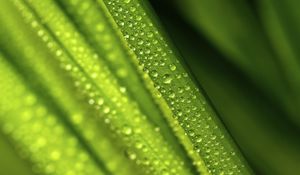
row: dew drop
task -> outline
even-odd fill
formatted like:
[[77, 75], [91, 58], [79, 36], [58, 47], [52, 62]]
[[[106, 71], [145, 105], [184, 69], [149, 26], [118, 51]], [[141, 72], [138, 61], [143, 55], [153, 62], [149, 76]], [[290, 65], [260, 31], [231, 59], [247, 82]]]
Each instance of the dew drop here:
[[169, 95], [169, 98], [175, 98], [175, 93], [171, 91]]
[[92, 99], [91, 99], [87, 102], [91, 105], [95, 104], [94, 103], [94, 100]]
[[137, 20], [139, 21], [143, 18], [141, 16], [137, 16], [136, 19]]
[[125, 156], [131, 160], [135, 160], [137, 156], [136, 155], [135, 153], [129, 150], [125, 150]]
[[62, 55], [62, 51], [61, 50], [57, 50], [56, 52], [56, 56], [61, 56]]
[[60, 157], [60, 152], [56, 151], [53, 151], [51, 154], [51, 158], [54, 160], [58, 160]]
[[135, 146], [137, 149], [141, 149], [143, 146], [144, 145], [140, 142], [137, 142], [135, 145]]
[[71, 70], [72, 68], [73, 67], [69, 64], [68, 63], [65, 67], [66, 70]]
[[126, 88], [124, 87], [120, 87], [120, 91], [121, 93], [125, 93], [126, 92]]
[[172, 65], [169, 65], [169, 68], [171, 71], [175, 71], [176, 70], [176, 66], [174, 64], [170, 64]]
[[154, 70], [150, 72], [150, 75], [155, 78], [159, 76], [158, 75], [157, 71]]
[[197, 144], [198, 143], [202, 142], [202, 138], [199, 136], [196, 140]]
[[154, 37], [153, 36], [153, 34], [154, 33], [151, 32], [147, 33], [147, 37], [150, 38]]
[[107, 106], [103, 108], [103, 112], [106, 114], [110, 112], [110, 108]]
[[163, 83], [166, 84], [170, 84], [172, 82], [172, 78], [169, 74], [165, 74], [163, 77]]
[[97, 99], [99, 100], [97, 101], [98, 105], [103, 105], [104, 101], [103, 98], [99, 98], [101, 99]]
[[155, 127], [154, 131], [155, 130], [157, 132], [161, 131], [160, 130], [160, 128], [159, 127]]
[[134, 7], [130, 7], [130, 11], [133, 12], [137, 11], [136, 10], [136, 8]]
[[126, 135], [131, 135], [132, 133], [132, 131], [131, 127], [127, 126], [129, 125], [124, 125], [122, 129], [122, 133]]
[[92, 85], [90, 84], [86, 84], [85, 87], [86, 91], [87, 90], [91, 89]]

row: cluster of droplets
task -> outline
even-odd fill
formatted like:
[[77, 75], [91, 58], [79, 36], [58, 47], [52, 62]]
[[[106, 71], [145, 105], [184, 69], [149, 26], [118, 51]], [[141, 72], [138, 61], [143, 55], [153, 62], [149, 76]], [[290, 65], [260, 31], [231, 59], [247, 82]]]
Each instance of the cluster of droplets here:
[[11, 68], [1, 60], [0, 62], [1, 72], [1, 83], [0, 88], [2, 92], [5, 92], [5, 97], [0, 100], [1, 112], [1, 116], [0, 120], [3, 125], [2, 129], [18, 146], [19, 151], [21, 151], [23, 157], [35, 163], [33, 170], [37, 172], [41, 172], [47, 174], [65, 174], [69, 175], [82, 174], [102, 174], [78, 141], [69, 130], [65, 128], [62, 122], [57, 115], [42, 102], [36, 94], [28, 89], [25, 82], [23, 82]]
[[99, 12], [97, 6], [94, 1], [90, 0], [84, 1], [77, 0], [75, 1], [67, 1], [61, 2], [67, 10], [70, 15], [75, 17], [74, 19], [80, 28], [81, 31], [93, 47], [95, 47], [95, 51], [103, 57], [105, 61], [109, 63], [108, 65], [112, 65], [110, 69], [113, 69], [116, 76], [120, 79], [124, 81], [128, 79], [128, 75], [130, 70], [125, 62], [126, 61], [122, 51], [119, 47], [115, 47], [120, 44], [119, 43], [114, 36], [113, 30], [110, 26], [109, 22], [106, 18], [104, 14]]
[[177, 119], [189, 138], [193, 142], [194, 150], [202, 157], [209, 172], [215, 174], [240, 174], [240, 170], [244, 168], [238, 156], [235, 155], [235, 148], [229, 138], [224, 139], [224, 134], [225, 130], [222, 128], [213, 111], [206, 102], [206, 100], [193, 83], [187, 74], [177, 60], [176, 56], [158, 31], [152, 19], [146, 13], [139, 1], [135, 0], [128, 1], [116, 0], [109, 1], [105, 0], [108, 8], [123, 34], [130, 47], [136, 53], [139, 63], [145, 72], [149, 74], [153, 81], [155, 88], [160, 92], [157, 97], [162, 97], [166, 100], [174, 114], [174, 118]]
[[[132, 52], [128, 53], [127, 45], [125, 46], [119, 31], [112, 29], [117, 28], [114, 23], [114, 22], [109, 16], [106, 11], [105, 5], [100, 3], [96, 4], [93, 0], [81, 1], [77, 1], [66, 2], [65, 0], [64, 5], [70, 15], [76, 17], [77, 25], [81, 27], [81, 32], [88, 38], [99, 55], [106, 59], [111, 70], [114, 70], [113, 73], [115, 72], [119, 82], [126, 87], [119, 88], [123, 92], [127, 91], [133, 96], [132, 99], [136, 101], [139, 106], [149, 119], [152, 122], [162, 128], [162, 133], [166, 139], [171, 143], [177, 142], [175, 137], [167, 135], [171, 133], [168, 125], [166, 122], [162, 122], [162, 115], [153, 101], [153, 99], [149, 94], [138, 76], [148, 76], [138, 68], [139, 73], [132, 65], [131, 61], [137, 61], [133, 58]], [[177, 66], [173, 65], [170, 65], [170, 70], [175, 70]], [[123, 69], [126, 70], [126, 76], [123, 77]], [[119, 59], [111, 59], [111, 55]], [[149, 38], [154, 34], [148, 33]], [[89, 102], [93, 103], [93, 99]], [[114, 46], [112, 47], [107, 47], [105, 46]], [[99, 7], [102, 9], [99, 11]], [[143, 82], [149, 82], [148, 80]]]
[[[94, 60], [99, 60], [97, 54], [93, 54], [84, 43], [85, 43], [77, 33], [62, 31], [71, 31], [73, 30], [63, 18], [59, 18], [56, 14], [48, 15], [50, 12], [55, 10], [47, 6], [49, 11], [39, 12], [41, 16], [46, 15], [45, 22], [53, 25], [48, 27], [50, 27], [54, 35], [59, 38], [61, 42], [67, 50], [61, 49], [48, 33], [49, 32], [43, 29], [41, 25], [36, 24], [34, 28], [38, 31], [37, 34], [43, 39], [45, 35], [49, 36], [46, 42], [49, 49], [55, 53], [63, 68], [72, 76], [75, 81], [75, 85], [88, 95], [88, 103], [93, 106], [103, 114], [105, 123], [110, 124], [112, 130], [117, 133], [126, 137], [119, 137], [125, 140], [129, 148], [135, 151], [137, 156], [136, 162], [150, 162], [148, 163], [143, 163], [149, 168], [145, 169], [156, 174], [161, 174], [161, 171], [167, 171], [167, 167], [174, 167], [169, 171], [176, 175], [182, 171], [182, 162], [178, 161], [170, 152], [169, 148], [165, 145], [160, 136], [151, 132], [152, 127], [149, 126], [139, 112], [128, 100], [124, 94], [125, 93], [124, 88], [115, 88], [120, 86], [118, 86], [105, 66], [99, 66], [99, 62], [95, 62]], [[39, 2], [34, 3], [36, 9], [46, 9], [45, 5], [39, 8]], [[145, 144], [143, 147], [136, 147], [138, 140]], [[160, 150], [160, 146], [165, 146]], [[147, 138], [149, 140], [145, 140], [143, 137]], [[70, 58], [71, 56], [75, 61]], [[118, 113], [118, 118], [116, 117]], [[130, 156], [131, 158], [135, 156]]]
[[[15, 29], [11, 31], [16, 37], [14, 38], [17, 44], [21, 46], [28, 45], [28, 46], [21, 49], [20, 54], [24, 56], [21, 58], [27, 60], [26, 64], [30, 65], [31, 71], [29, 76], [36, 76], [34, 79], [40, 83], [45, 84], [53, 84], [47, 88], [47, 91], [66, 112], [65, 119], [66, 117], [83, 137], [85, 141], [89, 143], [90, 147], [89, 149], [94, 151], [107, 165], [109, 170], [115, 173], [121, 170], [123, 172], [127, 171], [128, 173], [132, 171], [123, 164], [125, 158], [119, 156], [120, 148], [114, 152], [112, 145], [113, 141], [105, 129], [103, 129], [103, 122], [97, 122], [95, 114], [84, 109], [82, 104], [76, 100], [76, 93], [70, 92], [70, 89], [66, 87], [67, 85], [66, 78], [62, 75], [57, 76], [57, 72], [63, 73], [62, 71], [54, 70], [52, 66], [48, 63], [50, 58], [47, 51], [45, 55], [42, 49], [37, 50], [34, 44], [37, 44], [30, 40], [26, 40], [23, 30], [16, 27], [11, 27]], [[49, 40], [45, 31], [39, 30], [40, 37], [45, 41]], [[63, 56], [63, 52], [60, 48], [54, 51], [57, 56]], [[62, 67], [66, 70], [69, 71], [75, 66], [71, 64]], [[37, 27], [37, 21], [31, 21], [30, 23], [32, 27]], [[103, 105], [104, 101], [101, 97], [98, 101], [99, 105]], [[91, 98], [87, 103], [92, 104], [95, 103]], [[105, 108], [104, 112], [108, 112], [109, 108]], [[119, 91], [126, 91], [122, 87]], [[86, 95], [93, 96], [92, 93]], [[29, 39], [33, 39], [31, 35]], [[109, 120], [105, 120], [105, 122], [109, 122]], [[72, 87], [71, 91], [74, 90]]]
[[[112, 73], [118, 78], [118, 82], [123, 86], [119, 89], [123, 92], [127, 91], [131, 98], [137, 102], [139, 106], [145, 113], [149, 118], [154, 118], [153, 120], [159, 121], [158, 117], [161, 117], [161, 114], [156, 109], [156, 105], [152, 101], [152, 99], [144, 85], [141, 81], [138, 73], [133, 65], [132, 60], [134, 59], [129, 59], [132, 53], [128, 53], [128, 50], [125, 46], [120, 38], [120, 33], [116, 30], [113, 29], [116, 27], [111, 19], [107, 16], [106, 12], [105, 5], [100, 3], [98, 4], [91, 0], [84, 1], [77, 1], [68, 2], [68, 1], [63, 2], [64, 6], [67, 10], [70, 16], [74, 16], [74, 17], [78, 24], [77, 25], [81, 27], [81, 31], [86, 39], [90, 42], [94, 49], [97, 54], [101, 55], [101, 59], [105, 60]], [[99, 12], [99, 7], [101, 9]], [[134, 84], [136, 86], [131, 86]]]

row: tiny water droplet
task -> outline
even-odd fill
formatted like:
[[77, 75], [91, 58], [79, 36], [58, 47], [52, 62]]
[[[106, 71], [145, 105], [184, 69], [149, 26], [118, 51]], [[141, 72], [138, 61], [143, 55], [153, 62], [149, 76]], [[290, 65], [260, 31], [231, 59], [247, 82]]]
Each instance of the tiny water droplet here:
[[137, 16], [136, 19], [137, 20], [139, 21], [143, 18], [141, 16]]
[[106, 114], [110, 112], [110, 108], [107, 106], [103, 108], [103, 112]]
[[56, 52], [56, 56], [61, 56], [62, 55], [62, 51], [61, 50], [57, 50]]
[[72, 68], [73, 67], [69, 64], [68, 63], [65, 67], [66, 70], [71, 70]]
[[144, 145], [140, 142], [137, 142], [135, 145], [135, 146], [137, 149], [141, 149], [143, 146]]
[[54, 160], [58, 160], [60, 157], [60, 152], [58, 151], [53, 151], [51, 154], [51, 158]]
[[170, 84], [172, 82], [172, 78], [169, 74], [165, 74], [163, 77], [163, 83], [166, 84]]
[[91, 99], [87, 102], [91, 105], [93, 105], [95, 101], [92, 99]]
[[136, 155], [135, 153], [128, 149], [126, 150], [125, 151], [125, 156], [131, 160], [135, 160], [137, 156]]
[[160, 128], [159, 127], [155, 127], [154, 131], [155, 130], [157, 132], [161, 131], [160, 130]]
[[153, 37], [153, 33], [152, 32], [148, 32], [147, 35], [148, 38], [152, 38]]
[[120, 91], [121, 93], [125, 93], [126, 92], [126, 88], [124, 87], [120, 87]]
[[196, 142], [200, 143], [201, 141], [202, 143], [202, 138], [200, 138], [200, 135], [196, 140]]
[[169, 64], [169, 68], [171, 71], [175, 71], [177, 67], [173, 64], [171, 64], [170, 66]]
[[97, 105], [102, 105], [104, 102], [103, 98], [99, 98], [101, 99], [98, 99], [97, 103], [99, 104]]
[[150, 72], [150, 75], [155, 78], [158, 77], [158, 74], [156, 70], [154, 70]]
[[131, 135], [132, 134], [132, 130], [131, 127], [127, 126], [129, 125], [124, 125], [126, 126], [123, 126], [122, 131], [123, 134], [127, 135]]
[[175, 93], [171, 91], [169, 95], [169, 98], [175, 98]]
[[133, 12], [137, 11], [136, 10], [136, 8], [134, 7], [130, 7], [130, 11]]

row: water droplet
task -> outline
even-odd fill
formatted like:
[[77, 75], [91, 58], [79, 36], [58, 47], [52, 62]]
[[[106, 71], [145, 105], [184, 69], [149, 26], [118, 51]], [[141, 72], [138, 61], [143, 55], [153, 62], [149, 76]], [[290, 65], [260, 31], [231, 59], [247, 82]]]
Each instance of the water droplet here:
[[137, 156], [136, 155], [135, 153], [128, 149], [129, 150], [125, 150], [125, 156], [131, 160], [135, 160]]
[[171, 91], [169, 95], [169, 98], [175, 98], [175, 93]]
[[188, 86], [185, 86], [185, 90], [188, 91], [190, 90], [190, 86], [186, 85]]
[[172, 78], [169, 74], [165, 74], [163, 77], [163, 83], [166, 84], [170, 84], [172, 82]]
[[91, 89], [92, 85], [90, 84], [86, 84], [85, 87], [86, 91], [87, 90]]
[[136, 10], [136, 8], [134, 7], [130, 7], [130, 11], [133, 12], [137, 11]]
[[65, 67], [66, 70], [71, 70], [72, 68], [71, 64], [67, 64]]
[[56, 56], [61, 56], [62, 55], [62, 51], [61, 50], [57, 50], [56, 52]]
[[143, 18], [141, 16], [137, 16], [136, 19], [137, 20], [139, 21]]
[[126, 92], [126, 88], [124, 87], [120, 87], [120, 91], [121, 93], [125, 93]]
[[126, 126], [123, 126], [122, 131], [123, 134], [127, 135], [131, 135], [132, 134], [132, 130], [131, 127], [127, 126], [129, 125], [124, 125]]
[[92, 99], [91, 99], [87, 102], [91, 105], [93, 105], [95, 101]]
[[103, 98], [99, 98], [101, 99], [98, 99], [97, 103], [99, 104], [97, 105], [101, 105], [99, 106], [103, 105], [104, 101]]
[[202, 143], [202, 138], [200, 138], [200, 135], [196, 140], [196, 142], [200, 143], [201, 141]]
[[154, 70], [150, 72], [150, 75], [155, 78], [159, 76], [158, 75], [157, 71]]
[[148, 32], [147, 35], [148, 38], [152, 38], [153, 37], [153, 33], [152, 32]]
[[174, 64], [170, 64], [172, 65], [169, 65], [169, 68], [171, 71], [175, 71], [176, 70], [176, 66]]
[[160, 128], [159, 127], [155, 127], [154, 131], [155, 130], [157, 132], [161, 131], [160, 130]]
[[110, 108], [107, 106], [106, 105], [103, 109], [103, 112], [106, 114], [110, 112]]
[[137, 142], [135, 145], [135, 146], [137, 149], [141, 149], [143, 146], [144, 145], [140, 142]]
[[58, 160], [60, 157], [60, 152], [56, 151], [53, 151], [51, 154], [51, 158], [54, 160]]

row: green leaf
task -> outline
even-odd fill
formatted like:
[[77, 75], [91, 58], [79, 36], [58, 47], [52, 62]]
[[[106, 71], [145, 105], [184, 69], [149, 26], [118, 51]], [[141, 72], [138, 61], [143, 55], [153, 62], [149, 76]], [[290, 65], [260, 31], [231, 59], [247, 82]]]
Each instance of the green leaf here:
[[163, 33], [155, 26], [159, 25], [155, 18], [152, 14], [147, 3], [133, 0], [127, 3], [117, 1], [113, 2], [109, 1], [104, 1], [112, 16], [119, 27], [130, 47], [135, 53], [139, 62], [143, 67], [145, 72], [149, 74], [156, 88], [161, 93], [158, 95], [165, 99], [173, 113], [174, 117], [185, 131], [188, 137], [192, 143], [196, 152], [198, 152], [198, 160], [203, 162], [197, 162], [200, 171], [204, 172], [221, 173], [239, 173], [247, 174], [249, 172], [231, 140], [212, 109], [207, 102], [205, 98], [199, 91], [177, 59], [178, 54], [174, 53], [173, 49], [168, 43]]

